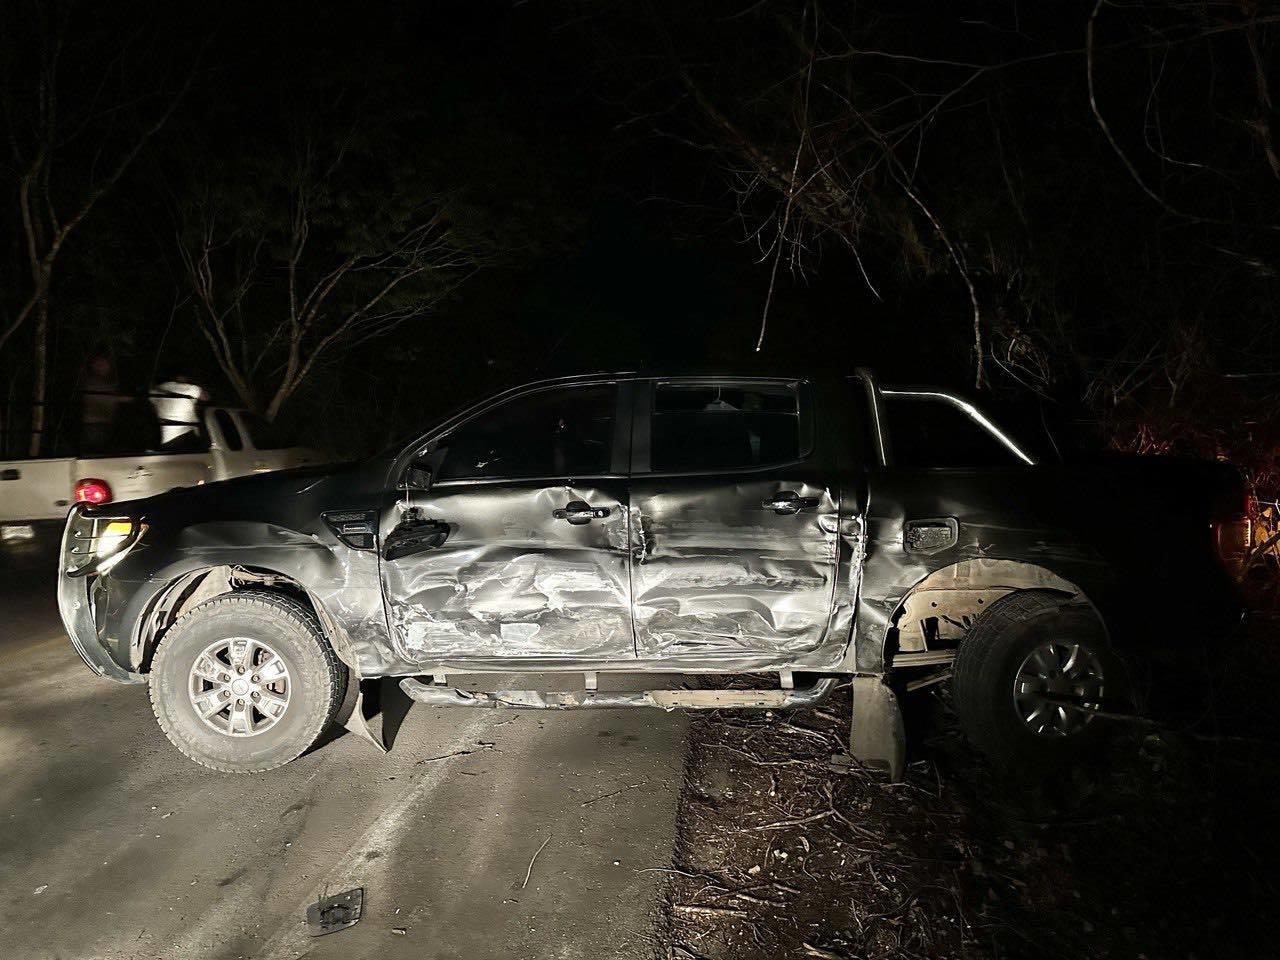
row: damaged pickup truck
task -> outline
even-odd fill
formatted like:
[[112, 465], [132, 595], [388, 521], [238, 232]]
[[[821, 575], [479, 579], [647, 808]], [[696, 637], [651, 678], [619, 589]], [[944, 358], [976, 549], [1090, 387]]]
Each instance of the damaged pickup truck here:
[[[939, 389], [883, 387], [861, 370], [852, 376], [704, 376], [596, 375], [531, 383], [476, 404], [389, 452], [357, 463], [235, 479], [130, 502], [75, 506], [63, 537], [58, 604], [72, 643], [90, 668], [110, 680], [147, 684], [160, 727], [187, 757], [216, 770], [257, 773], [289, 762], [313, 745], [362, 682], [394, 677], [411, 700], [441, 707], [531, 708], [781, 709], [815, 704], [843, 683], [852, 687], [851, 754], [900, 775], [905, 741], [898, 697], [907, 689], [948, 681], [963, 728], [976, 746], [999, 760], [1066, 759], [1091, 742], [1110, 716], [1132, 711], [1131, 663], [1146, 649], [1184, 647], [1198, 657], [1240, 619], [1232, 570], [1250, 546], [1246, 491], [1240, 474], [1226, 464], [1116, 456], [1073, 462], [1043, 459], [971, 404]], [[562, 677], [556, 691], [524, 689], [508, 680], [523, 673]], [[620, 674], [642, 676], [641, 689], [621, 689]]]

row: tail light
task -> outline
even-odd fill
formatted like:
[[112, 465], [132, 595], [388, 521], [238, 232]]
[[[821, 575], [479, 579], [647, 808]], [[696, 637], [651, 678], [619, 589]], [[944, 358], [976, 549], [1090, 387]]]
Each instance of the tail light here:
[[1243, 576], [1253, 544], [1253, 530], [1252, 517], [1254, 510], [1254, 498], [1247, 495], [1241, 514], [1217, 521], [1212, 526], [1215, 547], [1219, 558], [1226, 570], [1237, 579]]
[[73, 501], [77, 503], [98, 504], [106, 503], [112, 500], [112, 492], [108, 483], [102, 479], [92, 478], [83, 478], [76, 482], [73, 492]]

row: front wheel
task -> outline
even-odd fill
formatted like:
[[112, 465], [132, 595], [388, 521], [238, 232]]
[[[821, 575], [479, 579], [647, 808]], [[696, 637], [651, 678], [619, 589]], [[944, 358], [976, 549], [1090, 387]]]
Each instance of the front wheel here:
[[981, 617], [960, 644], [953, 666], [952, 697], [961, 726], [971, 743], [998, 763], [1010, 766], [1047, 763], [1079, 757], [1103, 732], [1105, 721], [1096, 715], [1109, 702], [1114, 702], [1122, 686], [1120, 664], [1111, 652], [1103, 626], [1090, 608], [1063, 596], [1043, 591], [1024, 591], [1001, 598]]
[[313, 745], [333, 718], [344, 692], [346, 675], [310, 611], [291, 597], [260, 591], [244, 591], [219, 596], [196, 606], [169, 630], [156, 650], [149, 678], [150, 699], [160, 727], [179, 750], [194, 762], [222, 772], [261, 773], [292, 761]]

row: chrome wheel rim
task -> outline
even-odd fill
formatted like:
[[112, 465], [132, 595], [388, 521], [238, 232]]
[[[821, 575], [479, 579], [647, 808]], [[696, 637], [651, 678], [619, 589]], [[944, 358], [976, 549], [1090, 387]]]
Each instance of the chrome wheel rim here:
[[1094, 719], [1093, 713], [1100, 710], [1104, 691], [1104, 673], [1097, 655], [1082, 644], [1050, 640], [1034, 648], [1018, 669], [1014, 683], [1013, 695], [1015, 707], [1022, 722], [1033, 734], [1048, 738], [1062, 738], [1078, 732]]
[[270, 645], [252, 638], [236, 637], [210, 643], [193, 662], [189, 677], [189, 697], [193, 709], [204, 724], [221, 734], [234, 737], [251, 737], [268, 731], [285, 715], [290, 701], [292, 686], [287, 664]]

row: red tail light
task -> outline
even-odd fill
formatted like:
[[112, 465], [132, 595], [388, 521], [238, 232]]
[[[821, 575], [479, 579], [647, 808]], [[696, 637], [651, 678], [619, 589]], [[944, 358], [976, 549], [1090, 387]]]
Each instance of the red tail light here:
[[92, 478], [82, 478], [75, 483], [73, 494], [73, 500], [78, 503], [101, 504], [111, 501], [112, 497], [112, 492], [108, 483], [102, 479]]

